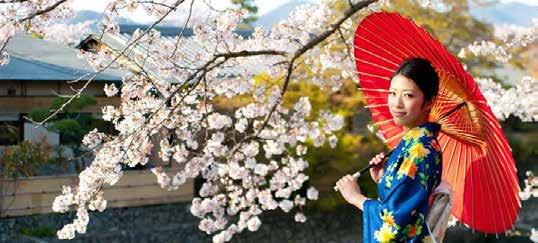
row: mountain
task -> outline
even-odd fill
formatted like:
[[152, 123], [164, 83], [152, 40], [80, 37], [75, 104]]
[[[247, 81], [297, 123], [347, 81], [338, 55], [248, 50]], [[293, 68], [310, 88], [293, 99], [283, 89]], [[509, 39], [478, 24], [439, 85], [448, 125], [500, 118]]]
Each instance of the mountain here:
[[[74, 24], [81, 23], [87, 21], [93, 21], [97, 22], [103, 18], [103, 13], [87, 10], [76, 11], [75, 17], [72, 18], [67, 21], [66, 20], [66, 24]], [[118, 20], [119, 25], [120, 24], [137, 24], [137, 22], [133, 21], [133, 20], [122, 17], [121, 16]]]
[[299, 6], [305, 4], [310, 3], [312, 2], [306, 1], [291, 1], [287, 3], [273, 10], [272, 10], [261, 16], [258, 19], [253, 25], [254, 26], [261, 26], [265, 29], [269, 29], [270, 28], [275, 24], [282, 20], [285, 20], [294, 9]]
[[527, 27], [531, 26], [532, 22], [532, 18], [538, 18], [538, 6], [532, 6], [521, 3], [515, 2], [510, 2], [506, 3], [500, 3], [482, 7], [472, 7], [470, 10], [472, 16], [479, 19], [489, 23], [498, 24], [510, 24], [523, 26]]
[[[522, 3], [514, 2], [508, 2], [506, 3], [500, 3], [477, 7], [471, 7], [470, 11], [472, 16], [484, 21], [495, 24], [511, 24], [529, 27], [532, 23], [532, 18], [538, 18], [538, 6], [533, 6]], [[259, 17], [258, 21], [254, 22], [254, 26], [261, 26], [267, 29], [278, 22], [287, 18], [291, 11], [295, 9], [297, 6], [313, 2], [306, 0], [300, 0], [298, 1], [291, 1]]]

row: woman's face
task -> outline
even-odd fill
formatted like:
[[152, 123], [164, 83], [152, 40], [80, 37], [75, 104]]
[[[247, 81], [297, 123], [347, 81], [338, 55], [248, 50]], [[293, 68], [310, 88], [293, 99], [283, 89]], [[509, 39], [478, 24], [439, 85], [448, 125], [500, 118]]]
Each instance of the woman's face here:
[[413, 80], [409, 79], [402, 75], [396, 75], [392, 80], [390, 85], [388, 97], [388, 104], [390, 112], [392, 115], [396, 124], [401, 125], [406, 128], [411, 128], [417, 126], [426, 121], [428, 116], [428, 112], [431, 106], [431, 101], [425, 102], [423, 93]]

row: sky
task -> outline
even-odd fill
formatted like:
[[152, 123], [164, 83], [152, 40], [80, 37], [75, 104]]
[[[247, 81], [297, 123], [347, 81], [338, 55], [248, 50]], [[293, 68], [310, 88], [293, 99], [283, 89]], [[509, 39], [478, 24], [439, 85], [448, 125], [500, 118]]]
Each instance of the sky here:
[[[91, 1], [83, 0], [75, 0], [75, 9], [80, 10], [87, 10], [102, 11], [105, 6], [106, 1], [102, 0], [95, 0]], [[293, 0], [254, 0], [259, 9], [259, 14], [261, 15], [278, 7]], [[213, 4], [221, 8], [225, 7], [230, 6], [230, 1], [222, 0], [207, 0]], [[530, 5], [538, 6], [538, 0], [500, 0], [500, 2], [519, 2], [524, 3]], [[315, 1], [317, 0], [310, 0]]]
[[500, 1], [504, 3], [509, 2], [517, 2], [524, 3], [528, 5], [538, 6], [538, 0], [502, 0]]
[[[104, 0], [94, 0], [90, 1], [86, 0], [74, 0], [74, 6], [75, 10], [92, 10], [98, 12], [102, 12], [106, 5], [108, 1]], [[258, 7], [258, 17], [289, 2], [295, 0], [255, 0], [255, 2]], [[228, 0], [204, 0], [211, 4], [214, 8], [219, 9], [223, 9], [231, 6], [230, 1]], [[153, 20], [153, 18], [144, 14], [144, 13], [140, 11], [133, 14], [129, 14], [129, 18], [133, 19], [138, 22], [148, 22]], [[538, 6], [538, 0], [499, 0], [504, 3], [509, 2], [519, 2], [527, 4], [533, 6]], [[195, 12], [197, 12], [201, 9], [208, 9], [204, 1], [198, 0], [194, 3], [194, 8], [199, 10]], [[182, 4], [185, 13], [189, 4]], [[320, 0], [306, 0], [313, 2], [317, 2]], [[181, 19], [183, 18], [177, 17], [175, 19]], [[170, 18], [173, 22], [174, 17]], [[189, 1], [184, 2], [188, 3]]]
[[[107, 1], [101, 0], [95, 0], [91, 1], [85, 0], [75, 0], [74, 8], [77, 10], [91, 10], [95, 11], [102, 12], [104, 8]], [[293, 0], [254, 0], [259, 9], [258, 13], [261, 15], [278, 7]], [[231, 6], [230, 1], [226, 0], [206, 0], [213, 5], [218, 8], [223, 8]], [[187, 4], [190, 1], [186, 1]], [[197, 2], [202, 2], [201, 0]]]
[[[105, 7], [108, 1], [102, 0], [94, 0], [90, 1], [86, 0], [74, 0], [74, 10], [90, 10], [98, 12], [102, 12]], [[255, 2], [258, 7], [258, 15], [260, 16], [289, 2], [294, 0], [255, 0]], [[223, 9], [232, 6], [229, 0], [204, 0], [211, 4], [214, 8], [219, 9]], [[151, 17], [147, 16], [141, 12], [135, 12], [134, 16], [137, 20], [137, 22], [144, 22], [151, 21]], [[199, 0], [195, 2], [195, 8], [197, 7], [201, 9], [208, 9], [203, 2]], [[317, 0], [306, 0], [314, 2]], [[188, 4], [183, 4], [186, 8]], [[189, 3], [189, 1], [184, 2]]]

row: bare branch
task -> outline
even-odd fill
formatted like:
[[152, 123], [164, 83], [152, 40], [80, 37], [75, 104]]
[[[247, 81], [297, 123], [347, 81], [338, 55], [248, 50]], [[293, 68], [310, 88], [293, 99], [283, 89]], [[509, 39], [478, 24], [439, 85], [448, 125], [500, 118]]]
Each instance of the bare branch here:
[[6, 47], [8, 43], [11, 38], [10, 36], [9, 38], [7, 38], [0, 48], [0, 53], [3, 52]]
[[342, 28], [338, 28], [338, 31], [341, 38], [346, 48], [348, 54], [348, 58], [349, 56], [350, 60], [353, 60], [353, 52], [351, 50], [352, 48], [351, 47], [346, 40], [344, 35], [341, 29]]
[[30, 0], [0, 0], [0, 4], [6, 4], [19, 3], [26, 2]]
[[[356, 5], [352, 5], [349, 9], [344, 12], [344, 16], [340, 18], [337, 22], [331, 25], [329, 29], [310, 41], [295, 53], [288, 65], [287, 73], [285, 79], [281, 93], [280, 98], [283, 97], [287, 89], [293, 71], [295, 67], [294, 66], [295, 61], [300, 57], [307, 51], [325, 40], [335, 32], [339, 29], [343, 22], [348, 19], [360, 10], [365, 7], [379, 0], [368, 0]], [[250, 140], [255, 138], [259, 139], [258, 136], [261, 132], [267, 125], [272, 115], [282, 100], [282, 99], [274, 104], [259, 130], [253, 135], [244, 137], [239, 143], [239, 144], [232, 149], [229, 154], [231, 157], [235, 152], [236, 150], [240, 148], [243, 143]]]
[[171, 55], [170, 54], [170, 58], [174, 57], [178, 49], [179, 43], [184, 34], [184, 32], [187, 27], [191, 17], [193, 8], [194, 0], [191, 0], [191, 2], [189, 8], [189, 12], [186, 20], [184, 24], [183, 28], [180, 33], [177, 37], [177, 40], [173, 51]]
[[[78, 92], [72, 96], [60, 107], [56, 110], [49, 116], [42, 121], [37, 124], [42, 125], [56, 115], [61, 111], [76, 98], [80, 96], [83, 90], [85, 90], [94, 78], [99, 74], [110, 67], [114, 63], [121, 57], [124, 55], [127, 50], [139, 40], [152, 30], [155, 26], [164, 20], [175, 8], [170, 10], [162, 16], [150, 26], [139, 36], [135, 40], [130, 43], [111, 61], [104, 67], [93, 74], [91, 78], [84, 84], [82, 88], [80, 88]], [[180, 0], [175, 3], [176, 7], [185, 0]]]
[[[344, 12], [344, 16], [340, 18], [337, 22], [331, 25], [329, 29], [310, 41], [296, 52], [292, 58], [288, 66], [287, 72], [281, 93], [280, 97], [283, 97], [286, 91], [289, 84], [294, 67], [295, 61], [311, 48], [317, 45], [326, 39], [339, 29], [343, 22], [348, 19], [360, 10], [365, 7], [372, 3], [377, 2], [377, 0], [367, 0], [352, 6]], [[272, 114], [273, 114], [280, 102], [277, 102], [272, 108], [266, 118], [263, 124], [256, 134], [256, 138], [262, 130], [266, 127]]]
[[44, 9], [40, 10], [37, 11], [21, 19], [19, 19], [20, 24], [21, 23], [27, 20], [29, 20], [37, 16], [44, 14], [53, 10], [56, 8], [60, 5], [67, 1], [68, 0], [59, 0], [59, 1], [48, 7]]
[[146, 4], [152, 4], [165, 7], [171, 9], [175, 10], [176, 7], [168, 5], [163, 3], [152, 1], [137, 1], [137, 3]]

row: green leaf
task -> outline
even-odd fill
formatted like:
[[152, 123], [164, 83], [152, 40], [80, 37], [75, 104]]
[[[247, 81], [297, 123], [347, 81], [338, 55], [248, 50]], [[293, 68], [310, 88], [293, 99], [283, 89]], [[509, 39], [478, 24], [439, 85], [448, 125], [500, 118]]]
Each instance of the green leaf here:
[[47, 109], [39, 108], [35, 108], [30, 111], [28, 115], [30, 119], [31, 119], [36, 122], [40, 122], [44, 120], [49, 116], [49, 112]]
[[82, 128], [78, 122], [76, 120], [72, 119], [65, 119], [54, 122], [49, 128], [49, 130], [60, 133], [73, 134], [82, 132]]

